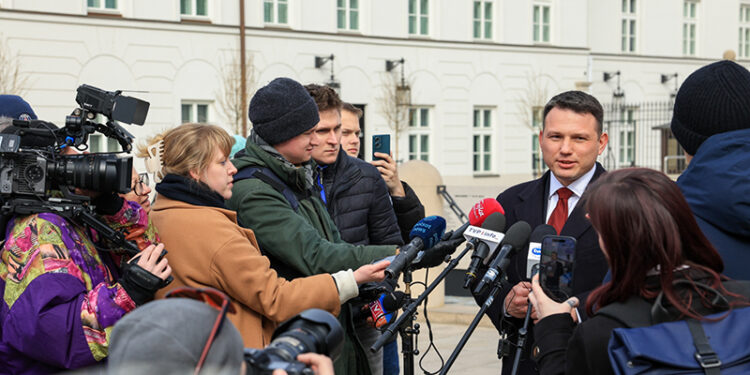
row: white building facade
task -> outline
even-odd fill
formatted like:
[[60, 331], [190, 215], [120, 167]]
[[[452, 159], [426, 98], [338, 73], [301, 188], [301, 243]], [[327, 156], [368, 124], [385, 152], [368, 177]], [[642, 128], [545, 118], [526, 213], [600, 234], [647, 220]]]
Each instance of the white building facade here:
[[[399, 160], [418, 158], [437, 166], [450, 190], [493, 196], [507, 186], [530, 178], [534, 170], [535, 136], [539, 122], [533, 111], [556, 93], [577, 88], [587, 90], [604, 103], [668, 102], [676, 87], [691, 71], [723, 57], [726, 50], [735, 51], [739, 64], [750, 65], [750, 0], [364, 0], [245, 0], [244, 5], [245, 40], [256, 88], [281, 75], [306, 83], [326, 83], [331, 75], [331, 61], [316, 69], [314, 57], [334, 55], [333, 70], [342, 98], [365, 109], [365, 149], [370, 150], [370, 134], [394, 133], [382, 112], [383, 86], [390, 74], [400, 79], [402, 65], [386, 73], [385, 61], [404, 59], [403, 70], [411, 91], [411, 124], [398, 139]], [[138, 140], [186, 121], [205, 121], [229, 127], [217, 99], [223, 89], [222, 73], [239, 55], [240, 0], [0, 0], [0, 37], [20, 63], [20, 70], [28, 77], [24, 95], [41, 118], [60, 124], [74, 107], [75, 88], [82, 82], [108, 90], [121, 89], [152, 103], [145, 127], [127, 126]], [[632, 145], [641, 137], [652, 137], [651, 133], [620, 131], [612, 136], [611, 158], [622, 165], [636, 164], [643, 150]], [[639, 116], [637, 103], [620, 113], [625, 122]], [[94, 138], [92, 148], [107, 149], [106, 140]], [[658, 161], [665, 155], [665, 149], [652, 158]], [[613, 100], [615, 91], [624, 94]]]

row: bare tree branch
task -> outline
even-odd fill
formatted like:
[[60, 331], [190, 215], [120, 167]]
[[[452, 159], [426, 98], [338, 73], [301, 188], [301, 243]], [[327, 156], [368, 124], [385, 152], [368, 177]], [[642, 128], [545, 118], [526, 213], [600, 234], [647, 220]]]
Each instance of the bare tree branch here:
[[[389, 128], [393, 131], [395, 148], [392, 156], [394, 160], [398, 160], [399, 146], [399, 138], [402, 132], [408, 129], [409, 121], [408, 117], [411, 98], [403, 95], [410, 95], [410, 91], [406, 92], [398, 89], [401, 85], [400, 78], [395, 74], [387, 72], [381, 76], [381, 87], [380, 96], [376, 98], [379, 110], [381, 114], [385, 119]], [[406, 80], [405, 84], [410, 87], [412, 86], [411, 81]]]
[[542, 76], [539, 72], [532, 71], [526, 73], [526, 86], [521, 90], [522, 94], [518, 97], [517, 104], [517, 113], [522, 123], [535, 133], [539, 131], [537, 124], [539, 119], [534, 119], [534, 110], [538, 108], [543, 108], [548, 99], [548, 80]]
[[[220, 68], [220, 73], [222, 82], [221, 91], [216, 94], [218, 106], [231, 128], [234, 134], [247, 135], [241, 134], [244, 109], [242, 101], [241, 76], [241, 68], [238, 54], [235, 50], [229, 63], [221, 63]], [[246, 56], [246, 87], [248, 102], [256, 88], [255, 71], [252, 55]]]
[[12, 94], [22, 96], [26, 93], [28, 80], [28, 76], [20, 71], [20, 59], [17, 54], [13, 54], [9, 45], [4, 38], [0, 37], [0, 94]]

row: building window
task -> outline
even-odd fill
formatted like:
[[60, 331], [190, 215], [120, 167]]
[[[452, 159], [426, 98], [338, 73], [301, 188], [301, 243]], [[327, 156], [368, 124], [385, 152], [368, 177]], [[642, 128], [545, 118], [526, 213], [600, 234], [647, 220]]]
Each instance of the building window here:
[[683, 44], [682, 46], [683, 54], [687, 56], [695, 56], [696, 52], [697, 12], [698, 2], [694, 1], [683, 1]]
[[535, 4], [533, 7], [533, 41], [536, 43], [550, 43], [550, 6], [543, 4]]
[[209, 120], [209, 103], [205, 102], [191, 102], [183, 101], [181, 105], [181, 122], [184, 123], [192, 122], [203, 123], [207, 123]]
[[621, 52], [636, 52], [636, 0], [622, 0], [621, 4], [622, 6], [621, 35]]
[[475, 108], [473, 112], [473, 169], [474, 173], [486, 173], [492, 170], [492, 154], [493, 109], [489, 108]]
[[88, 8], [98, 9], [111, 10], [116, 10], [117, 8], [117, 1], [115, 0], [88, 0], [87, 3]]
[[288, 0], [264, 0], [264, 23], [284, 24], [288, 24]]
[[473, 10], [473, 37], [476, 39], [492, 39], [492, 11], [493, 5], [492, 1], [484, 0], [479, 1], [474, 1]]
[[101, 134], [89, 134], [88, 151], [92, 153], [107, 152], [118, 152], [122, 151], [120, 145], [115, 139], [104, 136]]
[[739, 48], [739, 58], [750, 58], [750, 4], [741, 4], [740, 7]]
[[539, 106], [532, 107], [532, 133], [533, 131], [532, 140], [532, 169], [534, 176], [539, 176], [547, 170], [542, 155], [539, 142], [539, 133], [543, 127], [543, 107]]
[[358, 0], [337, 0], [337, 28], [343, 30], [359, 30], [359, 17]]
[[409, 35], [421, 35], [425, 36], [429, 34], [429, 0], [408, 0], [409, 24]]
[[429, 161], [429, 146], [430, 137], [429, 133], [430, 113], [430, 108], [426, 107], [414, 107], [409, 109], [409, 131], [408, 160], [417, 160]]
[[621, 110], [620, 117], [622, 126], [618, 133], [618, 164], [620, 167], [633, 166], [635, 165], [635, 148], [636, 120], [635, 118], [636, 108], [626, 108]]
[[180, 0], [180, 11], [181, 15], [186, 16], [196, 16], [203, 17], [207, 16], [207, 0]]

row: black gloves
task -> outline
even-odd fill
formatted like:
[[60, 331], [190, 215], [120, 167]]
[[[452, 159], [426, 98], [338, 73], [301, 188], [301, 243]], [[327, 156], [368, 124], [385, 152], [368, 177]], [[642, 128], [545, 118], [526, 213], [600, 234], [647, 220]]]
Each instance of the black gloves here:
[[454, 253], [456, 249], [464, 240], [463, 238], [457, 238], [459, 239], [441, 241], [431, 248], [423, 251], [417, 256], [417, 260], [411, 264], [411, 269], [415, 270], [417, 269], [435, 267], [445, 261], [446, 257]]
[[127, 263], [124, 268], [122, 277], [117, 281], [131, 298], [135, 302], [136, 306], [140, 306], [152, 300], [156, 291], [166, 286], [172, 281], [170, 276], [167, 280], [163, 280], [138, 265], [134, 263]]

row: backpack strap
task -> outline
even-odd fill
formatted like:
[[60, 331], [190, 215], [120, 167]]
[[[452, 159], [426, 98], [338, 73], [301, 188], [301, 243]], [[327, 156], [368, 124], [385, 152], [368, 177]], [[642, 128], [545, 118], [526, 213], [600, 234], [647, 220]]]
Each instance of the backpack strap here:
[[266, 167], [249, 166], [242, 169], [235, 174], [233, 180], [235, 182], [246, 179], [251, 178], [259, 179], [272, 187], [284, 196], [295, 212], [297, 212], [299, 207], [299, 200], [294, 192], [274, 173], [270, 169]]
[[686, 322], [690, 331], [696, 351], [693, 355], [703, 369], [706, 375], [720, 375], [720, 368], [722, 363], [717, 354], [713, 349], [710, 344], [701, 323], [694, 319], [687, 319]]

